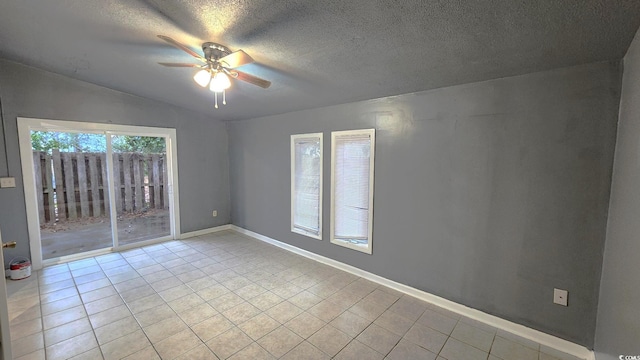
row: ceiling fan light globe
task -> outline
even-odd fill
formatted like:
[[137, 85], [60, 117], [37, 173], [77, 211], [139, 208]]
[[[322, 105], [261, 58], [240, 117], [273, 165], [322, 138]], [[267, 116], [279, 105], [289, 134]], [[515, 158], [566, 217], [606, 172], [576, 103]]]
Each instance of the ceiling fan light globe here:
[[227, 89], [231, 86], [231, 83], [227, 75], [222, 72], [217, 72], [211, 81], [210, 86], [210, 90], [214, 92], [221, 92]]
[[200, 70], [195, 74], [193, 78], [196, 83], [202, 87], [207, 87], [209, 84], [211, 80], [211, 75], [209, 71], [204, 69]]

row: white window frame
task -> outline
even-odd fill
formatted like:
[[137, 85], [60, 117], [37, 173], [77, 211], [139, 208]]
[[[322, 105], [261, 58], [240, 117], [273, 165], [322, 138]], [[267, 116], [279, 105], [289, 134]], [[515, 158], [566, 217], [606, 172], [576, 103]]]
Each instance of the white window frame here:
[[[177, 142], [176, 129], [167, 128], [85, 122], [18, 117], [17, 120], [26, 209], [27, 214], [31, 261], [34, 270], [40, 269], [44, 266], [98, 255], [114, 251], [121, 251], [169, 240], [179, 239], [181, 237], [177, 159]], [[32, 160], [32, 151], [31, 130], [44, 131], [98, 133], [108, 136], [113, 135], [132, 135], [162, 137], [166, 138], [167, 156], [170, 160], [168, 170], [168, 190], [170, 206], [173, 210], [170, 214], [171, 234], [160, 238], [119, 246], [117, 235], [117, 216], [115, 206], [110, 206], [111, 229], [114, 242], [113, 247], [43, 261], [41, 247], [41, 241], [37, 197], [35, 191], [35, 174]], [[111, 142], [107, 140], [107, 152], [109, 199], [111, 203], [115, 203], [115, 195], [112, 170]]]
[[[373, 226], [374, 190], [374, 174], [375, 152], [375, 129], [360, 129], [358, 130], [337, 131], [331, 132], [331, 200], [330, 223], [330, 242], [334, 244], [338, 245], [369, 254], [372, 254]], [[336, 158], [336, 140], [338, 137], [363, 136], [369, 136], [371, 141], [369, 177], [369, 198], [368, 221], [368, 240], [366, 246], [355, 244], [335, 238], [335, 195], [336, 191], [335, 174]]]
[[[323, 209], [323, 147], [323, 133], [309, 133], [307, 134], [297, 134], [291, 135], [291, 140], [290, 149], [291, 153], [290, 157], [291, 163], [291, 231], [295, 233], [310, 237], [318, 240], [322, 240], [322, 231], [323, 221], [322, 217]], [[299, 227], [295, 226], [294, 215], [295, 217], [295, 183], [296, 166], [295, 149], [295, 145], [297, 141], [306, 139], [315, 141], [319, 141], [320, 147], [320, 167], [319, 200], [318, 218], [319, 220], [319, 229], [318, 234], [308, 231]]]

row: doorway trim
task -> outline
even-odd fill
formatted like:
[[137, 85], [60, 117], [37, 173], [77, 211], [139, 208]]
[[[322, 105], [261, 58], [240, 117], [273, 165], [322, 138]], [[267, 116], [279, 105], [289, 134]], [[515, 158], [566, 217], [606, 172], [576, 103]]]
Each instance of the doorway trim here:
[[[18, 117], [17, 120], [24, 193], [27, 217], [31, 260], [33, 268], [37, 270], [43, 267], [38, 206], [35, 185], [35, 174], [32, 159], [32, 146], [30, 134], [32, 130], [41, 131], [76, 132], [104, 133], [106, 135], [132, 135], [166, 137], [167, 141], [167, 157], [171, 160], [167, 169], [169, 184], [168, 188], [170, 207], [174, 210], [170, 212], [171, 235], [157, 240], [180, 239], [180, 218], [179, 203], [176, 129], [167, 128], [85, 122]], [[113, 195], [113, 182], [109, 181], [110, 199]], [[112, 170], [108, 168], [108, 178], [113, 181]], [[121, 250], [121, 247], [111, 247], [105, 251]], [[147, 244], [147, 242], [141, 242], [140, 246]]]

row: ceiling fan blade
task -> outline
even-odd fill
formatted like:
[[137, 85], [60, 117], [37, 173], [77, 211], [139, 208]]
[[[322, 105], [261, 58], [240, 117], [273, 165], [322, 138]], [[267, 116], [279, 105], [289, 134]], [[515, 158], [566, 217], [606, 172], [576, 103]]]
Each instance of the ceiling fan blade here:
[[207, 62], [205, 58], [187, 47], [184, 45], [169, 37], [162, 35], [157, 35], [158, 37], [159, 38], [165, 41], [179, 49], [180, 49], [186, 52], [197, 59], [201, 61], [206, 63]]
[[240, 66], [254, 62], [254, 60], [252, 57], [242, 50], [238, 50], [230, 54], [219, 59], [219, 62], [223, 63], [225, 67], [231, 68], [235, 68]]
[[201, 67], [201, 65], [188, 63], [171, 63], [159, 62], [158, 64], [169, 67]]
[[236, 70], [233, 70], [229, 71], [230, 75], [235, 78], [266, 89], [267, 88], [271, 85], [271, 82], [252, 75]]

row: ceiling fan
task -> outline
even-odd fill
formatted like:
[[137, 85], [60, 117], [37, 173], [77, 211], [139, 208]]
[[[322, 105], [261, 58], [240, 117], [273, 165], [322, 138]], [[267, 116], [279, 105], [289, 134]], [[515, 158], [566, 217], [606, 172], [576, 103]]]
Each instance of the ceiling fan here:
[[217, 94], [222, 91], [223, 99], [223, 104], [226, 104], [225, 90], [231, 86], [231, 82], [229, 78], [240, 80], [267, 89], [271, 84], [271, 82], [235, 69], [240, 66], [254, 62], [253, 58], [241, 49], [233, 52], [223, 45], [211, 42], [206, 42], [202, 44], [203, 56], [195, 52], [186, 46], [169, 37], [162, 35], [158, 35], [159, 38], [176, 47], [184, 51], [204, 64], [180, 63], [169, 63], [161, 62], [158, 64], [169, 67], [180, 67], [197, 68], [201, 69], [193, 76], [195, 82], [202, 87], [208, 87], [211, 91], [215, 92], [215, 108], [218, 108]]

